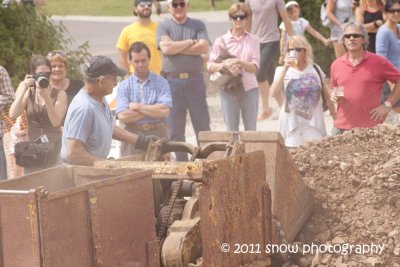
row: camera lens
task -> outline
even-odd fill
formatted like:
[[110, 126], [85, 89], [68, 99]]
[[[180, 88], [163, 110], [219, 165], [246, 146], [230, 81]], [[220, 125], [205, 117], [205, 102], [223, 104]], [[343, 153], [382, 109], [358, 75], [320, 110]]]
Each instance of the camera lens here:
[[49, 85], [49, 80], [48, 78], [44, 76], [39, 76], [41, 77], [38, 77], [37, 81], [39, 85], [40, 88], [47, 88]]

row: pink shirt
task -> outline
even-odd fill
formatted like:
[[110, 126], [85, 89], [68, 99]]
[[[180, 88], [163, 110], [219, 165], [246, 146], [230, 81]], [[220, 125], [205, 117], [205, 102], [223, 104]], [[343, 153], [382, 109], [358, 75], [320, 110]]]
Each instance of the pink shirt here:
[[[220, 37], [216, 39], [209, 57], [208, 68], [212, 62], [215, 62], [223, 49], [226, 49], [221, 39], [223, 38], [225, 44], [228, 52], [242, 61], [250, 62], [255, 64], [259, 69], [260, 55], [260, 39], [256, 36], [252, 34], [245, 32], [245, 34], [238, 38], [233, 36], [229, 30], [227, 33]], [[247, 91], [258, 87], [255, 73], [251, 73], [243, 70], [242, 72], [243, 78], [242, 78], [245, 89]]]
[[331, 66], [331, 87], [340, 86], [344, 87], [345, 98], [338, 106], [337, 116], [334, 124], [336, 128], [345, 129], [351, 129], [356, 127], [367, 128], [376, 126], [379, 122], [374, 121], [371, 117], [370, 111], [379, 106], [383, 83], [389, 81], [396, 83], [400, 80], [400, 72], [386, 59], [382, 57], [366, 51], [364, 58], [357, 66], [352, 66], [348, 59], [347, 54], [335, 60]]

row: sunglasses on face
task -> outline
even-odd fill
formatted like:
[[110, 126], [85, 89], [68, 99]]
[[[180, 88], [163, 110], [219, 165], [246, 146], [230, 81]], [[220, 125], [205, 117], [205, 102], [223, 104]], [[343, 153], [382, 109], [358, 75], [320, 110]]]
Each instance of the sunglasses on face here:
[[152, 6], [152, 2], [141, 2], [137, 5], [142, 8], [148, 7], [151, 7]]
[[390, 9], [386, 11], [391, 14], [399, 13], [400, 15], [400, 9]]
[[64, 51], [60, 50], [52, 50], [54, 51], [50, 51], [47, 55], [47, 57], [52, 57], [56, 55], [59, 55], [63, 57], [66, 57], [66, 55]]
[[242, 14], [238, 15], [232, 15], [230, 16], [231, 18], [232, 19], [236, 21], [236, 20], [240, 20], [240, 21], [244, 20], [247, 16], [246, 14]]
[[296, 47], [294, 48], [289, 48], [288, 47], [287, 52], [295, 51], [299, 53], [305, 49], [300, 47]]
[[186, 2], [182, 2], [178, 3], [173, 3], [171, 4], [172, 8], [176, 9], [177, 8], [179, 7], [184, 8], [186, 6]]
[[360, 34], [344, 34], [344, 36], [343, 34], [344, 38], [348, 39], [352, 38], [357, 39], [355, 38], [360, 38], [364, 35]]

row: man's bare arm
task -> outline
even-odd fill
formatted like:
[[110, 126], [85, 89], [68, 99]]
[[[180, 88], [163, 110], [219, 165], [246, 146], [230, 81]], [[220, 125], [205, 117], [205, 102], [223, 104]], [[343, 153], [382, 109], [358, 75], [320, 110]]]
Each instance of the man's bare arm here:
[[113, 129], [113, 131], [112, 135], [113, 139], [123, 142], [130, 143], [135, 145], [138, 139], [138, 135], [132, 133], [120, 127], [115, 125]]
[[284, 24], [285, 28], [286, 31], [289, 36], [292, 36], [293, 34], [293, 29], [292, 24], [289, 17], [287, 12], [286, 9], [285, 10], [279, 11], [280, 16]]
[[139, 120], [143, 119], [146, 116], [137, 111], [131, 110], [125, 110], [127, 111], [120, 112], [117, 116], [119, 120], [125, 123], [134, 123]]
[[158, 119], [162, 118], [166, 118], [169, 115], [170, 109], [167, 105], [163, 104], [157, 104], [149, 105], [134, 103], [130, 103], [129, 107], [138, 112], [144, 115], [149, 117]]
[[197, 55], [208, 54], [209, 47], [209, 43], [207, 40], [201, 39], [199, 40], [195, 41], [194, 45], [191, 46], [182, 52], [182, 54], [189, 55]]
[[67, 148], [66, 157], [65, 159], [71, 164], [75, 165], [79, 165], [92, 166], [95, 161], [104, 160], [104, 159], [91, 154], [86, 149], [85, 145], [82, 141], [75, 139], [68, 139], [67, 142]]
[[175, 41], [171, 40], [168, 36], [162, 36], [159, 45], [161, 50], [163, 54], [168, 55], [176, 55], [181, 53], [185, 50], [194, 45], [194, 40], [190, 39], [188, 39], [180, 41]]

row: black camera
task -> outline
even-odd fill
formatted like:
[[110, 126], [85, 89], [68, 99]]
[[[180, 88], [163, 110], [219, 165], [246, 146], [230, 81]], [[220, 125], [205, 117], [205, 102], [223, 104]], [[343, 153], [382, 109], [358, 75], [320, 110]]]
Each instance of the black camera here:
[[47, 88], [49, 85], [49, 75], [45, 73], [37, 73], [33, 75], [33, 78], [37, 81], [40, 88]]

